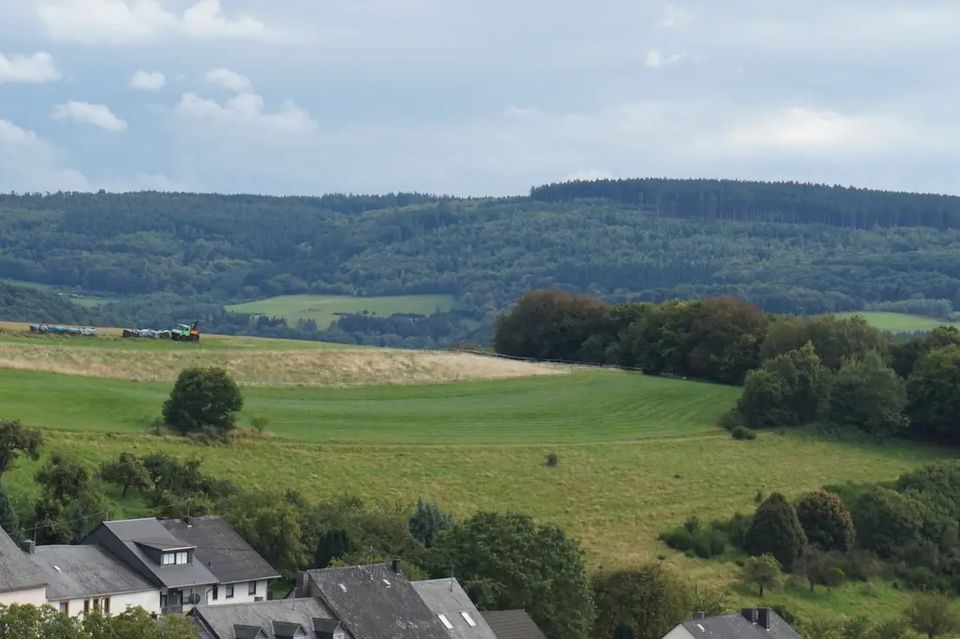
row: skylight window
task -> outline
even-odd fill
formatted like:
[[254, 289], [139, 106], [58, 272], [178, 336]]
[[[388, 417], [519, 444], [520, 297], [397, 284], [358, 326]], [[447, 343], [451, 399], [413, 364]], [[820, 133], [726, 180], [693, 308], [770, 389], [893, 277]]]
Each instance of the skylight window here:
[[439, 619], [445, 627], [445, 628], [451, 631], [454, 627], [447, 617], [442, 613], [437, 615]]
[[345, 584], [341, 583], [338, 584], [338, 585], [340, 589], [343, 593], [346, 593], [347, 591]]
[[477, 623], [473, 619], [467, 611], [461, 611], [460, 614], [466, 623], [471, 627], [476, 627]]
[[385, 579], [382, 579], [383, 584], [388, 588], [392, 587], [390, 581], [384, 578]]

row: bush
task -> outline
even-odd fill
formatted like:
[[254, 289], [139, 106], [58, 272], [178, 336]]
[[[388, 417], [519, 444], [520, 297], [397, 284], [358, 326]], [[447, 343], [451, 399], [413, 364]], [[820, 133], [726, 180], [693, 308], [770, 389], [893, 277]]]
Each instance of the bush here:
[[224, 368], [191, 368], [181, 372], [168, 399], [163, 405], [163, 417], [166, 424], [182, 434], [199, 433], [206, 437], [225, 438], [235, 428], [237, 415], [244, 404], [239, 388]]
[[751, 525], [745, 537], [745, 549], [752, 555], [772, 554], [784, 568], [790, 569], [795, 561], [801, 554], [806, 544], [806, 538], [793, 507], [780, 493], [774, 493], [758, 507]]
[[731, 432], [733, 439], [740, 440], [755, 440], [757, 435], [755, 431], [749, 428], [742, 426], [736, 426]]
[[728, 431], [732, 431], [736, 428], [743, 425], [743, 420], [738, 410], [736, 408], [728, 410], [718, 421], [718, 425]]
[[706, 559], [720, 555], [725, 551], [727, 543], [726, 536], [721, 528], [715, 527], [705, 529], [697, 517], [692, 517], [681, 526], [661, 534], [659, 538], [672, 548], [702, 558]]
[[824, 490], [818, 490], [804, 496], [797, 504], [796, 511], [809, 543], [825, 551], [845, 551], [850, 549], [854, 542], [854, 528], [851, 516], [840, 497]]
[[549, 467], [556, 467], [559, 462], [559, 458], [556, 452], [550, 452], [546, 457], [545, 461], [545, 465]]

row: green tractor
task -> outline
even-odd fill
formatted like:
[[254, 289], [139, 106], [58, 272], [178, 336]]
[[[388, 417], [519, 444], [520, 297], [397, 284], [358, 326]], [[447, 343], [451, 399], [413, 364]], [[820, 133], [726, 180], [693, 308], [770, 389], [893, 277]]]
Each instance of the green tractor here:
[[198, 322], [195, 321], [190, 324], [179, 324], [170, 331], [172, 341], [200, 342], [200, 333], [198, 327]]

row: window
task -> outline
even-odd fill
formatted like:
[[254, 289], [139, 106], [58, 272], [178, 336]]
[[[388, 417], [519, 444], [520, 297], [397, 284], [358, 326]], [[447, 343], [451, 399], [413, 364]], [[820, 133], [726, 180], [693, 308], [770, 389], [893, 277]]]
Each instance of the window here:
[[476, 627], [477, 625], [469, 613], [465, 611], [461, 611], [460, 614], [467, 624], [471, 627]]
[[217, 601], [219, 597], [219, 587], [218, 585], [214, 585], [211, 594], [211, 598], [213, 601]]
[[189, 563], [189, 557], [190, 553], [186, 551], [182, 551], [178, 552], [173, 552], [163, 553], [161, 556], [161, 565], [184, 565]]
[[89, 613], [90, 609], [91, 602], [89, 599], [85, 599], [84, 602], [84, 613], [85, 615]]
[[230, 584], [225, 586], [226, 592], [225, 597], [228, 598], [233, 598], [234, 596], [234, 585]]
[[168, 595], [165, 593], [161, 593], [160, 598], [160, 605], [161, 609], [166, 608], [168, 604]]
[[181, 552], [176, 552], [176, 564], [180, 565], [184, 565], [189, 563], [189, 553], [185, 551]]
[[255, 596], [257, 593], [257, 582], [255, 581], [250, 581], [248, 587], [248, 595]]
[[437, 615], [439, 619], [445, 627], [445, 628], [451, 631], [454, 627], [447, 617], [442, 613]]
[[161, 559], [161, 565], [173, 565], [175, 562], [175, 553], [163, 553]]
[[103, 602], [103, 610], [104, 614], [109, 616], [110, 614], [110, 597], [104, 597]]
[[69, 616], [69, 601], [63, 601], [65, 602], [60, 602], [59, 607], [60, 613], [61, 613], [66, 616]]

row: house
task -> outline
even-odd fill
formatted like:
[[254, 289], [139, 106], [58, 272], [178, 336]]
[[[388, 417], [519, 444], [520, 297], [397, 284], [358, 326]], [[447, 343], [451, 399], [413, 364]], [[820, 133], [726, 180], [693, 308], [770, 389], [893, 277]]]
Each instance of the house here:
[[768, 608], [745, 608], [738, 614], [708, 617], [700, 613], [694, 616], [693, 620], [680, 623], [667, 634], [663, 639], [801, 639], [800, 635], [774, 611]]
[[290, 599], [237, 604], [196, 606], [189, 614], [196, 624], [199, 639], [348, 639], [341, 623], [333, 617], [331, 611], [317, 598], [301, 599]]
[[47, 576], [32, 560], [9, 536], [4, 530], [0, 527], [0, 605], [6, 605], [17, 604], [41, 606], [46, 603]]
[[31, 543], [28, 548], [34, 562], [47, 576], [46, 602], [68, 616], [79, 617], [93, 610], [99, 610], [107, 615], [119, 613], [138, 606], [150, 613], [160, 613], [160, 590], [156, 585], [100, 546], [92, 545], [55, 545], [34, 547]]
[[266, 599], [269, 582], [280, 577], [275, 570], [219, 517], [197, 517], [180, 520], [163, 520], [151, 518], [103, 522], [81, 543], [102, 547], [158, 588], [159, 596], [158, 606], [162, 614], [186, 613], [194, 606], [201, 604], [212, 605], [246, 602]]
[[451, 639], [499, 639], [455, 578], [444, 579], [412, 582], [412, 586], [431, 612], [438, 618]]
[[503, 611], [483, 611], [482, 616], [498, 639], [546, 639], [546, 636], [524, 610], [505, 610]]

